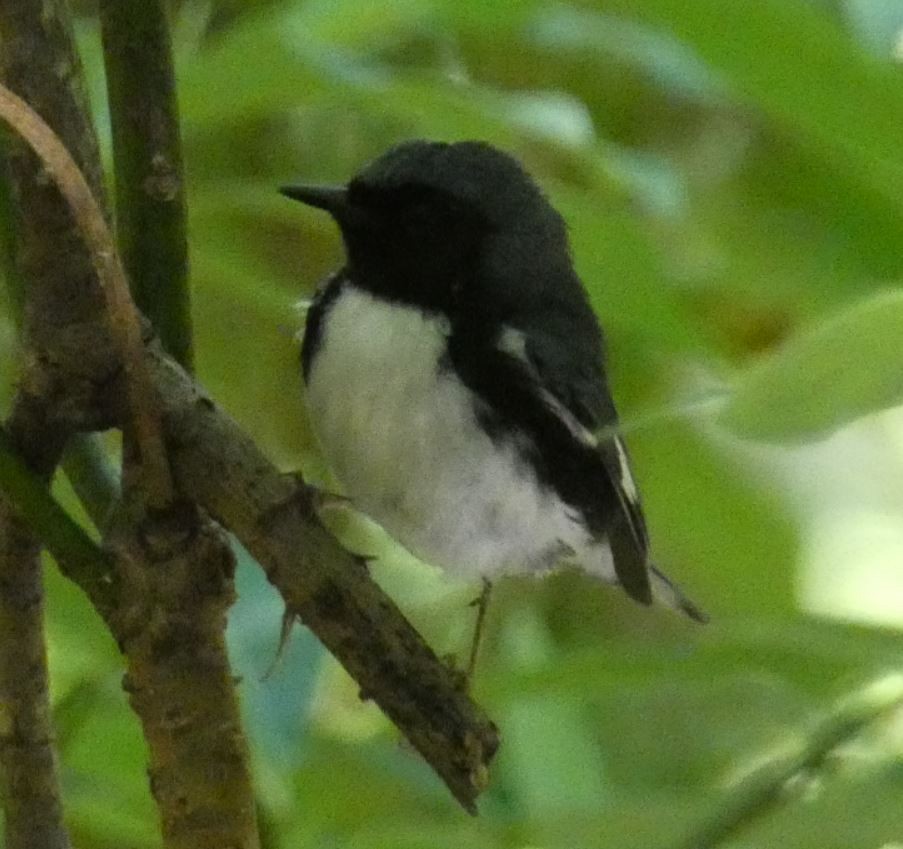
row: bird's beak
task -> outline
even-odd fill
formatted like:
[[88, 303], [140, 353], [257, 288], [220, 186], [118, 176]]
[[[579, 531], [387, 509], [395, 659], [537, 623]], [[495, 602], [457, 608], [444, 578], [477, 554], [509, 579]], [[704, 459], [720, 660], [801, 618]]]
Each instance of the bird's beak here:
[[342, 186], [302, 185], [282, 186], [279, 190], [282, 195], [310, 206], [325, 210], [334, 217], [341, 218], [343, 213], [347, 211], [348, 207], [347, 188]]

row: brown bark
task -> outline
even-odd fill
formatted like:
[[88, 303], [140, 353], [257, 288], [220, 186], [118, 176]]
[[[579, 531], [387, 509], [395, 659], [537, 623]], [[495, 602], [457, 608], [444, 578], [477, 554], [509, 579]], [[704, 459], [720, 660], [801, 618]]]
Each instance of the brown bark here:
[[63, 820], [49, 706], [47, 661], [43, 635], [43, 597], [39, 544], [4, 502], [0, 501], [0, 793], [4, 802], [5, 824], [5, 846], [9, 849], [66, 849], [70, 846]]
[[[17, 275], [28, 284], [23, 301], [23, 334], [27, 344], [8, 434], [31, 468], [46, 478], [55, 466], [72, 425], [100, 425], [98, 393], [116, 370], [103, 332], [87, 350], [74, 348], [73, 337], [80, 340], [87, 324], [93, 327], [99, 296], [90, 259], [56, 188], [43, 179], [42, 165], [24, 145], [12, 138], [9, 143], [8, 163], [17, 238]], [[38, 544], [3, 502], [0, 508], [0, 769], [2, 775], [6, 846], [10, 849], [55, 849], [69, 845], [63, 822], [51, 728], [43, 622], [43, 595]], [[0, 4], [0, 59], [3, 79], [35, 106], [51, 123], [97, 191], [100, 187], [97, 149], [88, 123], [85, 94], [77, 85], [79, 63], [57, 2]], [[45, 49], [48, 39], [58, 45], [51, 58]], [[53, 366], [69, 362], [65, 372]]]
[[111, 625], [128, 660], [124, 686], [142, 726], [149, 753], [150, 786], [160, 813], [164, 846], [174, 849], [257, 849], [259, 842], [246, 745], [224, 638], [227, 611], [233, 600], [233, 555], [224, 534], [189, 504], [178, 505], [164, 515], [146, 516], [136, 502], [116, 522], [109, 542], [119, 555], [121, 603]]

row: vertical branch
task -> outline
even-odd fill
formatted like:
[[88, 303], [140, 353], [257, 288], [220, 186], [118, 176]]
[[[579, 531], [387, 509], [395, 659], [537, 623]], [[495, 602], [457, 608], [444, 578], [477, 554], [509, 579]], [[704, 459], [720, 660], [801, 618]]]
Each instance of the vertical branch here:
[[[125, 432], [123, 474], [128, 515], [119, 515], [111, 541], [122, 553], [123, 585], [121, 614], [113, 624], [127, 658], [126, 688], [149, 745], [151, 788], [159, 810], [166, 849], [202, 849], [225, 846], [248, 849], [258, 847], [256, 814], [246, 748], [224, 637], [227, 611], [233, 597], [231, 549], [223, 533], [191, 505], [175, 504], [165, 512], [144, 513], [141, 493], [130, 486], [134, 447], [129, 432]], [[165, 349], [184, 367], [191, 368], [192, 346], [187, 276], [187, 250], [181, 150], [168, 25], [162, 0], [102, 0], [100, 8], [114, 146], [117, 221], [120, 249], [136, 303], [152, 322]]]
[[[65, 829], [50, 716], [47, 662], [43, 623], [43, 593], [39, 543], [5, 500], [0, 500], [0, 782], [5, 818], [5, 846], [10, 849], [68, 849], [70, 843]], [[12, 420], [9, 443], [4, 437], [4, 448], [17, 451], [19, 424]]]
[[[92, 345], [81, 345], [86, 330], [96, 330], [96, 317], [103, 314], [103, 296], [90, 258], [70, 212], [53, 182], [48, 180], [41, 161], [20, 138], [9, 137], [8, 160], [17, 277], [24, 288], [22, 332], [28, 353], [20, 381], [20, 395], [47, 398], [77, 420], [97, 409], [98, 380], [112, 379], [119, 366], [109, 334], [93, 334]], [[96, 138], [90, 120], [67, 10], [62, 0], [19, 0], [13, 3], [0, 3], [0, 58], [3, 81], [52, 126], [86, 178], [95, 198], [104, 198]], [[88, 428], [97, 421], [76, 421], [71, 424]]]
[[119, 358], [125, 372], [130, 424], [140, 453], [141, 472], [148, 502], [161, 509], [172, 501], [172, 483], [162, 441], [159, 418], [159, 403], [151, 383], [144, 355], [144, 344], [140, 320], [130, 294], [124, 271], [104, 215], [85, 177], [60, 139], [29, 105], [5, 86], [0, 85], [0, 115], [39, 156], [44, 169], [62, 193], [87, 248], [104, 297], [104, 305]]
[[175, 85], [165, 4], [160, 0], [103, 0], [100, 8], [106, 72], [112, 125], [116, 186], [116, 212], [120, 252], [131, 283], [133, 296], [140, 310], [150, 319], [165, 348], [186, 370], [191, 368], [192, 348], [183, 170]]
[[227, 611], [233, 600], [234, 557], [223, 533], [186, 503], [166, 516], [146, 517], [138, 501], [126, 494], [129, 515], [119, 515], [109, 542], [121, 556], [121, 607], [110, 623], [128, 662], [124, 685], [148, 743], [150, 787], [160, 814], [165, 849], [258, 849], [259, 841], [245, 738], [224, 639]]
[[67, 849], [70, 844], [65, 830], [49, 714], [47, 662], [43, 636], [43, 596], [39, 558], [40, 546], [4, 502], [0, 502], [0, 646], [4, 647], [0, 652], [0, 780], [5, 816], [5, 846], [9, 849]]
[[[75, 360], [72, 340], [81, 324], [92, 319], [100, 297], [89, 258], [57, 189], [46, 182], [40, 162], [18, 139], [10, 139], [7, 156], [11, 206], [15, 210], [13, 242], [18, 279], [29, 283], [19, 297], [27, 354], [8, 430], [15, 447], [34, 470], [47, 477], [57, 462], [72, 422], [52, 424], [47, 421], [47, 406], [37, 399], [52, 398], [67, 415], [95, 414], [96, 383], [83, 377], [88, 369], [94, 379], [111, 375], [115, 363], [108, 340], [100, 337]], [[5, 816], [5, 842], [8, 849], [64, 849], [70, 845], [63, 822], [50, 716], [46, 659], [43, 630], [43, 593], [38, 543], [3, 502], [0, 506], [0, 775]], [[96, 141], [89, 123], [86, 97], [79, 85], [79, 65], [65, 9], [59, 0], [21, 0], [0, 4], [0, 61], [3, 80], [27, 97], [41, 114], [49, 118], [97, 192], [102, 191]], [[56, 380], [54, 364], [79, 362], [73, 380]]]

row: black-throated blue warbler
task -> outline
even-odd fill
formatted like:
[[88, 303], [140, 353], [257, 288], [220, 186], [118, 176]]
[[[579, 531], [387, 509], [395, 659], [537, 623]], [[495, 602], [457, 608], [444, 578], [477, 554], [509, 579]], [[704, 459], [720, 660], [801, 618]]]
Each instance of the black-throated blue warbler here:
[[345, 187], [293, 185], [281, 189], [286, 196], [329, 212], [341, 230], [348, 262], [321, 287], [308, 313], [301, 355], [310, 418], [326, 457], [354, 505], [375, 520], [414, 555], [455, 575], [489, 580], [511, 573], [540, 573], [570, 563], [607, 582], [619, 583], [631, 597], [646, 605], [655, 598], [700, 620], [703, 614], [650, 562], [647, 531], [640, 499], [621, 437], [611, 434], [618, 417], [606, 382], [602, 333], [572, 263], [564, 221], [515, 159], [485, 143], [410, 141], [393, 148], [359, 172]]

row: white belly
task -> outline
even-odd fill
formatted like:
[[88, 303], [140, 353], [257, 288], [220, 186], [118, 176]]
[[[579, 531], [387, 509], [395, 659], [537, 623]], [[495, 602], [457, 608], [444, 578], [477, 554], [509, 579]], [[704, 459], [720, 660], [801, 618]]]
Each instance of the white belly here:
[[[421, 559], [454, 573], [486, 576], [551, 568], [565, 551], [584, 552], [591, 542], [565, 506], [550, 490], [541, 487], [512, 444], [493, 443], [476, 422], [473, 394], [449, 371], [438, 365], [446, 349], [447, 328], [441, 319], [426, 316], [417, 309], [387, 304], [349, 285], [329, 310], [307, 386], [309, 415], [328, 461], [354, 504], [381, 524], [393, 537]], [[610, 562], [593, 564], [592, 572], [609, 573]], [[593, 561], [601, 559], [594, 544]]]

